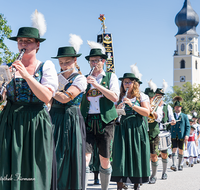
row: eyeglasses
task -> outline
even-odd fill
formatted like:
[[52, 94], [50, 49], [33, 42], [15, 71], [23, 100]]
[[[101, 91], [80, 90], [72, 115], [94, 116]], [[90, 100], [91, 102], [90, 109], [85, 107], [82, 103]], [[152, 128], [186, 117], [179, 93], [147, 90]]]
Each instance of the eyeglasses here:
[[128, 85], [127, 84], [131, 85], [132, 84], [132, 80], [131, 82], [123, 82], [124, 85]]
[[101, 59], [97, 59], [99, 60], [91, 60], [87, 61], [89, 62], [89, 64], [95, 63], [95, 64], [100, 62], [101, 61], [103, 60]]

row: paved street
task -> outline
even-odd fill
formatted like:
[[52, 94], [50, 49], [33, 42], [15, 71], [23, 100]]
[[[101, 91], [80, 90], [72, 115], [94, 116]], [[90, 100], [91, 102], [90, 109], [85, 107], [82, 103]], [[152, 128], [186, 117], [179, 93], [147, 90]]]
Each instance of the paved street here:
[[[143, 184], [140, 189], [143, 190], [200, 190], [200, 164], [195, 164], [193, 168], [186, 166], [184, 163], [184, 166], [183, 171], [179, 171], [175, 172], [170, 169], [170, 168], [172, 161], [173, 160], [169, 159], [167, 174], [168, 174], [168, 179], [166, 180], [162, 180], [160, 179], [162, 174], [162, 163], [160, 159], [159, 161], [159, 165], [157, 175], [157, 180], [156, 184]], [[102, 186], [98, 185], [93, 185], [93, 173], [91, 173], [90, 176], [89, 183], [87, 189], [90, 190], [100, 190]], [[116, 183], [111, 182], [109, 186], [109, 190], [116, 189], [117, 189]], [[129, 189], [132, 189], [132, 185], [129, 185]], [[177, 162], [178, 164], [178, 159]]]

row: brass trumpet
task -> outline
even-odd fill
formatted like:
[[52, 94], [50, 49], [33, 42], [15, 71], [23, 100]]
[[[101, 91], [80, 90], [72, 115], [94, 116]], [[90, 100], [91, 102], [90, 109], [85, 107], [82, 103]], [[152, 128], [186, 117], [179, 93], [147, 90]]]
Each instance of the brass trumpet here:
[[155, 112], [160, 103], [163, 99], [163, 96], [161, 95], [157, 95], [152, 102], [150, 106], [151, 106], [152, 111], [148, 117], [148, 123], [153, 123], [155, 120], [154, 112]]

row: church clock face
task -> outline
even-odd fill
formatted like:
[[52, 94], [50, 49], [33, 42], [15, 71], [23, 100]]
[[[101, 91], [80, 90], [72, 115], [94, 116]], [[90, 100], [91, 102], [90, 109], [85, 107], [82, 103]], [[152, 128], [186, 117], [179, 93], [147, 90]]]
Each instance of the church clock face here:
[[185, 76], [180, 76], [180, 82], [185, 82]]

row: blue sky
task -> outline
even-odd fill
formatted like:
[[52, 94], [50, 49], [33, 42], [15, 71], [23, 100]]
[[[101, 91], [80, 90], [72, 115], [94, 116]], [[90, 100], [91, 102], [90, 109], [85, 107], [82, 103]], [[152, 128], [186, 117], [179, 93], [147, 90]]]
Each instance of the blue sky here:
[[[79, 52], [83, 54], [78, 60], [78, 64], [83, 74], [88, 74], [90, 70], [89, 65], [84, 57], [89, 54], [90, 49], [87, 44], [87, 40], [96, 41], [98, 34], [102, 33], [101, 28], [101, 23], [98, 19], [100, 14], [105, 14], [106, 20], [107, 32], [112, 33], [115, 65], [115, 70], [118, 77], [120, 77], [126, 72], [130, 72], [130, 65], [137, 63], [139, 70], [142, 74], [142, 81], [141, 90], [144, 90], [148, 85], [147, 81], [151, 79], [161, 88], [163, 79], [167, 81], [169, 86], [167, 91], [170, 91], [173, 84], [173, 54], [176, 47], [176, 43], [175, 36], [178, 30], [174, 22], [176, 14], [181, 10], [184, 0], [126, 0], [122, 1], [114, 0], [101, 1], [89, 0], [55, 0], [37, 0], [33, 1], [25, 0], [15, 1], [5, 0], [1, 0], [0, 12], [6, 17], [8, 24], [13, 31], [11, 36], [16, 36], [19, 28], [25, 26], [31, 26], [31, 15], [36, 9], [44, 15], [47, 23], [47, 32], [43, 37], [47, 40], [41, 44], [37, 57], [40, 61], [52, 60], [56, 67], [56, 70], [59, 71], [58, 60], [50, 58], [56, 56], [58, 48], [69, 45], [69, 34], [73, 33], [81, 36], [83, 43]], [[200, 0], [190, 0], [192, 7], [200, 17]], [[8, 40], [5, 41], [10, 50], [17, 53], [18, 51], [16, 42]], [[198, 24], [196, 33], [200, 34], [200, 27]]]

